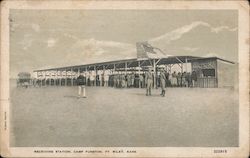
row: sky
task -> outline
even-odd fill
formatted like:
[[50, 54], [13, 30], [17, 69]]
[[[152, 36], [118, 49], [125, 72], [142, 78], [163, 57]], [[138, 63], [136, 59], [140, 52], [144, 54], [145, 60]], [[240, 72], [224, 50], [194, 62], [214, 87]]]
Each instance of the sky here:
[[36, 69], [48, 68], [99, 62], [123, 59], [136, 58], [136, 42], [148, 41], [151, 45], [159, 48], [169, 55], [189, 55], [205, 57], [212, 56], [217, 56], [232, 61], [238, 62], [238, 12], [235, 10], [19, 10], [10, 10], [10, 72], [11, 77], [15, 77], [20, 72], [24, 71], [31, 72]]

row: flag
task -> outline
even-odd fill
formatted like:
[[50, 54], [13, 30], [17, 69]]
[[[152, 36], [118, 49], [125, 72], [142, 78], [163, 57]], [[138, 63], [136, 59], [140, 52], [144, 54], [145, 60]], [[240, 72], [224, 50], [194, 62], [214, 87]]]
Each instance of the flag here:
[[142, 45], [144, 49], [145, 52], [150, 53], [156, 54], [155, 50], [154, 52], [154, 47], [152, 46], [147, 42], [143, 42]]
[[137, 57], [138, 59], [142, 59], [149, 58], [148, 54], [158, 54], [153, 50], [156, 49], [152, 46], [146, 41], [147, 42], [138, 42], [136, 43], [137, 51]]

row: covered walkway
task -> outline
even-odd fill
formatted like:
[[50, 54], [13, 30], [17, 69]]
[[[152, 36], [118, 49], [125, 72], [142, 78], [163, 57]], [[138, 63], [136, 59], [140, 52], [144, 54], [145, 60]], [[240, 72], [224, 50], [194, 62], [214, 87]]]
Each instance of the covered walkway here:
[[[144, 73], [150, 65], [153, 69], [154, 73], [154, 81], [156, 81], [157, 73], [159, 65], [164, 65], [165, 69], [168, 73], [171, 73], [172, 68], [175, 64], [179, 66], [181, 72], [187, 71], [187, 63], [194, 59], [198, 59], [201, 57], [187, 56], [169, 56], [171, 57], [148, 59], [150, 58], [140, 59], [136, 59], [138, 58], [131, 59], [112, 61], [96, 63], [79, 65], [62, 67], [34, 70], [35, 82], [42, 86], [45, 85], [71, 86], [76, 85], [76, 79], [81, 73], [87, 74], [91, 74], [95, 77], [93, 85], [95, 86], [99, 85], [103, 85], [102, 83], [98, 83], [97, 79], [103, 80], [96, 77], [100, 74], [105, 74], [111, 75], [118, 74], [122, 74], [126, 75], [132, 73], [140, 75]], [[157, 82], [154, 82], [154, 87], [157, 87]]]

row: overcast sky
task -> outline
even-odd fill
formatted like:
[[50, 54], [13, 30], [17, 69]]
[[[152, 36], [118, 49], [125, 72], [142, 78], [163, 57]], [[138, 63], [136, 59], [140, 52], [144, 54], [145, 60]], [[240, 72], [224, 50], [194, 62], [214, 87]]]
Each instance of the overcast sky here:
[[10, 58], [11, 76], [15, 77], [18, 72], [23, 71], [27, 71], [31, 72], [35, 69], [73, 65], [130, 58], [136, 58], [135, 42], [146, 41], [161, 49], [166, 53], [170, 55], [216, 56], [233, 61], [238, 61], [238, 16], [237, 11], [231, 10], [133, 10], [11, 10], [10, 15]]

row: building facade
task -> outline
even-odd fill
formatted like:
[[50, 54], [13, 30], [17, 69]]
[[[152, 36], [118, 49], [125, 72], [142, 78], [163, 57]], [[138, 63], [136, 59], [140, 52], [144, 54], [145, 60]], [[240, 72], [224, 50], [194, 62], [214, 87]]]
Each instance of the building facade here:
[[237, 67], [238, 67], [236, 63], [219, 58], [215, 57], [211, 57], [209, 58], [203, 58], [195, 59], [191, 60], [192, 70], [196, 72], [197, 76], [197, 87], [212, 88], [222, 88], [229, 87], [234, 88], [237, 84], [237, 75], [238, 77], [237, 71]]

